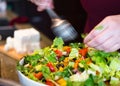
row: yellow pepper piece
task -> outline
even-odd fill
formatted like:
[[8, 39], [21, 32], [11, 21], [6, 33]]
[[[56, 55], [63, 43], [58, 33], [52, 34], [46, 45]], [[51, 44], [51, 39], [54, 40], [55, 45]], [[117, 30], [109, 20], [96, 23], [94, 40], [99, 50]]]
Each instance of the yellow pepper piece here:
[[60, 66], [59, 71], [63, 71], [63, 67], [61, 67]]
[[67, 85], [66, 81], [62, 78], [58, 80], [57, 83], [61, 86], [66, 86]]
[[64, 60], [65, 63], [69, 62], [69, 58], [67, 56]]

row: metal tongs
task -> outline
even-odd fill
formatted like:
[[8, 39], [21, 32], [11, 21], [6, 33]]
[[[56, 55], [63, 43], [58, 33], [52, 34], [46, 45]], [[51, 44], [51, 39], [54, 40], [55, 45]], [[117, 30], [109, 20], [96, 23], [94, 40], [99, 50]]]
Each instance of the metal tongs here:
[[65, 42], [70, 41], [71, 41], [77, 38], [78, 34], [77, 32], [71, 24], [66, 20], [60, 18], [55, 12], [55, 11], [49, 8], [46, 9], [46, 10], [51, 19], [52, 23], [52, 24], [51, 28], [55, 36], [59, 37], [63, 37], [62, 38]]

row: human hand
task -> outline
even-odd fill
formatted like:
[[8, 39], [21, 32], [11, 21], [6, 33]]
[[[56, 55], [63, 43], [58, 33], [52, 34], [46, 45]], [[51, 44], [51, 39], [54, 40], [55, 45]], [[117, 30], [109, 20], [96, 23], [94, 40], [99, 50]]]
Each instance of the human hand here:
[[115, 15], [113, 16], [109, 16], [104, 19], [103, 20], [103, 21], [98, 24], [86, 37], [84, 40], [84, 43], [89, 46], [92, 47], [96, 48], [96, 49], [105, 51], [106, 52], [112, 52], [117, 50], [120, 49], [120, 15]]
[[53, 4], [53, 0], [28, 0], [30, 1], [36, 5], [37, 5], [37, 9], [38, 11], [42, 11], [46, 9], [47, 8], [52, 8], [53, 9], [54, 8]]

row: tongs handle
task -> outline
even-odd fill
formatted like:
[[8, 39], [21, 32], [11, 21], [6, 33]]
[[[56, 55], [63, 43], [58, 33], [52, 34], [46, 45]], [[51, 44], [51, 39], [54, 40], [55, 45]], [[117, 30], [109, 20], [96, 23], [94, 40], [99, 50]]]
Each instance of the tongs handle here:
[[49, 8], [47, 8], [46, 11], [49, 15], [51, 19], [53, 19], [60, 18], [53, 9]]

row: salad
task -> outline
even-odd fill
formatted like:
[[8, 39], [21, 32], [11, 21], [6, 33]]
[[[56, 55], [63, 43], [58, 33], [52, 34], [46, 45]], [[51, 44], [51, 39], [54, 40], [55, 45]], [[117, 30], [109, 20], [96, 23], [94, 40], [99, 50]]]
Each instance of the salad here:
[[117, 52], [113, 52], [107, 53], [103, 51], [97, 50], [93, 48], [90, 48], [85, 45], [82, 43], [71, 43], [68, 45], [64, 45], [62, 38], [56, 37], [54, 40], [52, 45], [39, 50], [35, 50], [32, 54], [24, 56], [24, 64], [22, 65], [21, 66], [18, 62], [17, 69], [27, 77], [33, 80], [38, 82], [43, 83], [49, 86], [120, 86], [120, 53], [116, 51]]

